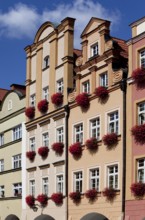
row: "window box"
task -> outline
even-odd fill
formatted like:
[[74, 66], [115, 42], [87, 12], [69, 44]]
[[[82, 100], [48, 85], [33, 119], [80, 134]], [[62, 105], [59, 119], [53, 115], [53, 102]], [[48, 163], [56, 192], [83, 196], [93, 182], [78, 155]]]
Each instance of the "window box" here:
[[58, 106], [62, 105], [63, 101], [63, 94], [58, 92], [58, 93], [53, 94], [51, 97], [51, 99], [52, 103], [56, 105], [57, 106]]
[[41, 195], [38, 195], [36, 199], [41, 205], [43, 207], [47, 206], [48, 202], [48, 196], [44, 194], [39, 194]]
[[140, 144], [145, 144], [145, 124], [141, 124], [143, 125], [138, 125], [134, 126], [131, 130], [132, 135], [133, 135], [136, 142]]
[[57, 205], [61, 205], [63, 202], [63, 194], [61, 193], [53, 193], [51, 196], [51, 200]]
[[89, 150], [97, 150], [98, 148], [97, 139], [95, 137], [91, 137], [93, 138], [88, 139], [85, 144]]
[[135, 69], [132, 73], [132, 77], [134, 80], [134, 81], [136, 84], [138, 86], [143, 85], [141, 84], [145, 83], [145, 68], [141, 68], [143, 67]]
[[80, 157], [82, 154], [82, 148], [81, 143], [78, 142], [73, 144], [69, 147], [69, 152], [75, 157]]
[[29, 107], [25, 109], [25, 114], [29, 119], [33, 119], [35, 115], [35, 107], [31, 106], [33, 107]]
[[46, 158], [48, 156], [49, 148], [46, 146], [42, 146], [44, 147], [40, 147], [38, 150], [38, 154], [43, 158]]
[[99, 97], [100, 100], [106, 100], [108, 97], [109, 96], [107, 88], [104, 87], [104, 86], [100, 86], [96, 88], [94, 94], [95, 92], [95, 95]]
[[55, 154], [60, 154], [60, 156], [63, 152], [64, 144], [60, 142], [57, 142], [52, 145], [52, 149], [57, 153]]
[[71, 192], [69, 195], [70, 199], [75, 203], [79, 203], [81, 199], [81, 193], [79, 192]]
[[104, 135], [104, 137], [102, 139], [104, 143], [104, 145], [108, 146], [106, 147], [111, 147], [115, 146], [118, 142], [118, 137], [116, 133], [112, 133]]
[[89, 103], [90, 103], [88, 94], [86, 93], [82, 93], [78, 95], [77, 94], [75, 101], [76, 99], [77, 104], [81, 107], [85, 109], [89, 107]]
[[144, 196], [145, 194], [145, 183], [144, 183], [138, 182], [140, 183], [133, 183], [130, 188], [131, 190], [131, 191], [135, 197], [139, 197], [139, 198]]
[[103, 192], [103, 196], [105, 196], [106, 197], [108, 201], [113, 201], [115, 199], [116, 195], [116, 190], [115, 189], [110, 187], [111, 188], [106, 187], [108, 188], [105, 188]]
[[95, 189], [91, 189], [87, 190], [85, 194], [86, 198], [88, 198], [90, 201], [94, 201], [97, 197], [97, 190]]
[[39, 111], [42, 113], [46, 113], [48, 109], [48, 102], [45, 98], [44, 100], [42, 100], [38, 103], [38, 107], [37, 105]]
[[35, 199], [34, 196], [30, 195], [28, 195], [25, 199], [26, 202], [29, 207], [32, 208], [33, 207], [35, 203]]
[[35, 155], [36, 157], [36, 152], [34, 151], [28, 151], [27, 153], [26, 151], [26, 156], [30, 161], [34, 161]]

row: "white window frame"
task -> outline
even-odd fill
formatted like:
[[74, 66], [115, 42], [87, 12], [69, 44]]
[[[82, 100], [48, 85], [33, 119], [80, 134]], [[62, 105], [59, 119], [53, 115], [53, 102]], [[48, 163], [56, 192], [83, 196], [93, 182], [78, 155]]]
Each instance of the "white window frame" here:
[[62, 143], [64, 142], [64, 127], [62, 126], [58, 127], [56, 129], [56, 141]]
[[60, 173], [56, 175], [56, 191], [57, 193], [61, 193], [64, 194], [64, 175], [61, 173]]
[[58, 80], [57, 80], [56, 84], [57, 88], [56, 87], [57, 92], [62, 93], [63, 93], [64, 89], [64, 85], [63, 78], [62, 78]]
[[35, 151], [36, 147], [35, 137], [30, 137], [29, 140], [29, 147], [30, 151]]
[[138, 104], [138, 124], [140, 125], [145, 124], [145, 102], [142, 102]]
[[36, 180], [33, 179], [29, 180], [29, 191], [30, 195], [36, 196], [35, 195], [35, 181]]
[[[110, 187], [110, 178], [113, 177], [113, 189], [119, 190], [117, 189], [119, 189], [119, 163], [111, 163], [113, 164], [108, 164], [106, 167], [106, 171], [107, 183], [107, 187]], [[117, 166], [118, 167], [118, 171], [116, 173], [116, 171], [110, 174], [109, 171], [109, 170], [112, 166], [114, 171], [115, 170], [115, 166]], [[115, 182], [116, 181], [115, 178], [117, 175], [117, 187]]]
[[18, 140], [22, 138], [22, 125], [21, 124], [13, 128], [12, 133], [13, 131], [13, 141]]
[[[120, 133], [119, 130], [119, 118], [120, 120], [119, 110], [115, 110], [113, 111], [112, 111], [107, 114], [108, 124], [108, 132], [110, 133], [114, 133], [119, 134]], [[115, 114], [115, 118], [113, 119], [111, 119], [111, 115], [116, 113], [117, 113], [118, 113], [118, 119]]]
[[85, 94], [86, 93], [90, 94], [90, 81], [88, 80], [82, 83], [82, 90]]
[[[145, 183], [145, 158], [141, 158], [137, 160], [137, 181], [140, 182]], [[143, 163], [142, 167], [140, 164], [142, 160]], [[140, 176], [143, 175], [143, 178]]]
[[48, 87], [44, 87], [43, 90], [43, 99], [46, 99], [48, 102], [49, 98], [49, 87], [47, 86]]
[[101, 73], [99, 76], [100, 80], [100, 86], [107, 87], [108, 87], [108, 73], [107, 72], [103, 72], [105, 73]]
[[30, 95], [30, 105], [31, 107], [35, 107], [36, 103], [36, 96], [37, 95], [34, 94]]
[[12, 109], [12, 100], [8, 100], [8, 111]]
[[13, 195], [17, 197], [17, 196], [21, 196], [22, 194], [22, 183], [14, 183], [13, 186]]
[[5, 196], [5, 186], [4, 185], [0, 185], [0, 198], [6, 197]]
[[144, 49], [140, 51], [139, 55], [140, 61], [140, 66], [144, 68], [145, 68], [145, 47]]
[[0, 159], [0, 172], [3, 172], [4, 170], [4, 159]]
[[89, 57], [93, 57], [99, 55], [99, 42], [98, 41], [96, 42], [91, 45], [90, 46], [90, 54], [91, 56]]
[[[78, 192], [82, 193], [83, 191], [83, 172], [84, 171], [81, 170], [73, 172], [73, 190], [74, 192]], [[79, 178], [76, 178], [76, 175], [79, 174]], [[82, 173], [82, 178], [81, 176]], [[77, 185], [78, 182], [78, 186]], [[77, 189], [78, 188], [78, 191]]]
[[42, 133], [42, 144], [43, 146], [47, 146], [48, 148], [49, 144], [49, 132], [46, 132]]
[[[73, 140], [74, 143], [79, 142], [82, 144], [83, 144], [84, 129], [84, 125], [81, 121], [80, 123], [74, 125], [73, 129], [74, 135], [74, 142]], [[77, 130], [78, 127], [78, 132]]]
[[[100, 167], [93, 167], [95, 168], [90, 168], [89, 171], [89, 189], [96, 189], [98, 192], [100, 189]], [[99, 176], [98, 173], [94, 176], [91, 175], [92, 171], [98, 171], [99, 169]], [[92, 184], [95, 184], [95, 187], [92, 187]], [[92, 180], [94, 180], [94, 183], [92, 183]]]
[[[46, 177], [42, 177], [42, 193], [48, 196], [49, 194], [49, 177], [48, 176]], [[47, 181], [46, 182], [46, 180], [47, 180]]]
[[[101, 125], [100, 120], [101, 122], [100, 117], [101, 116], [98, 116], [89, 120], [90, 135], [90, 137], [94, 137], [98, 139], [96, 140], [100, 140]], [[99, 125], [97, 121], [95, 126], [94, 124], [93, 126], [93, 123], [96, 119], [96, 122], [98, 118], [99, 120]]]
[[2, 132], [0, 135], [0, 146], [4, 145], [4, 134]]
[[21, 154], [17, 154], [19, 155], [14, 155], [12, 158], [12, 168], [15, 169], [23, 167], [22, 166], [22, 161]]

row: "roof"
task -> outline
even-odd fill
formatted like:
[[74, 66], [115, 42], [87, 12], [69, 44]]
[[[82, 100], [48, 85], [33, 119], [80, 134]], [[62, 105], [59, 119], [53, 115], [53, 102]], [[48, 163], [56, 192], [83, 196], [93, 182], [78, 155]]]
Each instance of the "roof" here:
[[15, 215], [11, 214], [9, 215], [4, 219], [7, 220], [19, 220], [19, 218]]
[[118, 38], [112, 37], [112, 38], [116, 43], [117, 41], [117, 43], [121, 50], [120, 53], [120, 55], [126, 58], [128, 58], [128, 47], [126, 41]]
[[33, 220], [56, 220], [54, 218], [50, 216], [45, 214], [42, 214], [40, 215]]
[[145, 21], [145, 16], [133, 22], [128, 26], [132, 27], [138, 25], [141, 23]]
[[79, 220], [107, 220], [109, 219], [104, 216], [104, 215], [97, 213], [90, 213], [86, 215]]
[[0, 88], [0, 101], [2, 101], [2, 100], [6, 94], [9, 90], [4, 89]]
[[73, 49], [73, 53], [78, 57], [82, 55], [82, 50], [77, 49]]

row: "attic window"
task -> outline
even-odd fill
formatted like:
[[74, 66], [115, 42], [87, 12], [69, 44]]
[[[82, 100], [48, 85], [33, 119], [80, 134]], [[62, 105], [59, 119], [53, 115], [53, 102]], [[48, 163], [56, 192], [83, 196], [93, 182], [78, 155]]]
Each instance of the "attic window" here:
[[91, 57], [95, 56], [99, 54], [99, 49], [98, 42], [92, 45], [91, 46]]
[[8, 103], [8, 111], [12, 109], [12, 100], [9, 100]]
[[49, 56], [46, 56], [43, 61], [43, 69], [47, 68], [49, 65]]

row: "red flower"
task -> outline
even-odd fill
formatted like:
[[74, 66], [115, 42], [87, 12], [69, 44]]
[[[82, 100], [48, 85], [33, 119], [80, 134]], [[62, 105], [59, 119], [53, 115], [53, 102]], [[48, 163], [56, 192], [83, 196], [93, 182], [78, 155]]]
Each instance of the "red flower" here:
[[52, 95], [51, 98], [52, 103], [56, 105], [57, 106], [61, 105], [63, 102], [63, 97], [62, 93], [56, 93]]
[[71, 192], [69, 195], [69, 196], [73, 201], [75, 203], [79, 203], [81, 199], [81, 193], [79, 192]]
[[139, 84], [137, 83], [143, 83], [141, 82], [145, 80], [145, 69], [143, 68], [138, 68], [136, 69], [132, 72], [132, 78], [134, 79], [135, 83]]
[[102, 100], [106, 99], [108, 96], [108, 91], [105, 87], [101, 86], [100, 86], [94, 90], [96, 91], [94, 92], [96, 96], [97, 96]]
[[64, 144], [60, 142], [55, 142], [57, 143], [53, 143], [52, 148], [57, 154], [62, 154], [63, 152]]
[[131, 191], [135, 197], [143, 197], [145, 194], [145, 183], [139, 183], [141, 182], [137, 183], [133, 183], [130, 188], [131, 190]]
[[33, 207], [35, 203], [35, 199], [34, 196], [30, 195], [28, 195], [25, 199], [26, 202], [29, 207]]
[[141, 124], [143, 125], [138, 125], [134, 126], [131, 130], [132, 135], [133, 135], [136, 142], [140, 144], [145, 144], [145, 124]]
[[98, 148], [97, 139], [95, 137], [91, 137], [93, 138], [88, 139], [85, 144], [89, 150], [96, 150]]
[[112, 188], [105, 188], [103, 192], [103, 196], [104, 196], [108, 199], [106, 200], [113, 201], [116, 196], [116, 190]]
[[35, 107], [29, 107], [25, 109], [25, 114], [29, 119], [33, 119], [35, 115]]
[[46, 158], [48, 156], [49, 148], [47, 146], [43, 146], [38, 149], [38, 153], [41, 157]]
[[52, 201], [56, 203], [54, 204], [61, 205], [63, 202], [63, 194], [61, 193], [53, 193], [51, 197]]
[[89, 106], [89, 98], [87, 93], [84, 93], [77, 95], [75, 101], [76, 99], [77, 104], [83, 108], [88, 108]]
[[95, 189], [91, 189], [87, 190], [85, 194], [86, 198], [90, 199], [91, 200], [95, 200], [97, 196], [97, 190]]
[[115, 133], [112, 133], [104, 135], [103, 139], [104, 145], [108, 145], [106, 146], [111, 147], [117, 144], [118, 140], [117, 134]]
[[44, 100], [41, 100], [38, 104], [37, 106], [39, 111], [42, 113], [46, 113], [48, 109], [48, 102], [45, 98]]
[[40, 202], [40, 203], [43, 207], [47, 206], [48, 202], [48, 196], [44, 194], [39, 194], [41, 195], [38, 195], [36, 200], [39, 202]]
[[82, 153], [82, 148], [81, 143], [78, 142], [73, 144], [69, 147], [69, 152], [75, 157], [80, 157]]
[[29, 151], [27, 152], [26, 153], [26, 157], [29, 158], [30, 161], [33, 161], [36, 155], [36, 152], [34, 151]]

